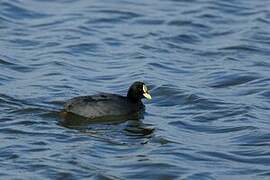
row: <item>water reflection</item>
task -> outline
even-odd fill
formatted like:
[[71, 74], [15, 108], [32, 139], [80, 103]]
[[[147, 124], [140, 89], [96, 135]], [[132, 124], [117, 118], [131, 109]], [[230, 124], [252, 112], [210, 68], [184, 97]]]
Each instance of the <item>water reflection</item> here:
[[[60, 119], [59, 120], [59, 124], [67, 128], [75, 129], [80, 130], [80, 132], [86, 133], [90, 135], [97, 134], [97, 131], [99, 131], [103, 128], [106, 127], [108, 128], [114, 126], [118, 126], [125, 123], [125, 127], [123, 127], [123, 133], [128, 136], [145, 136], [143, 137], [149, 136], [149, 138], [154, 131], [154, 128], [149, 124], [145, 124], [140, 120], [144, 119], [143, 112], [138, 113], [126, 116], [108, 116], [96, 118], [92, 118], [92, 119], [76, 115], [77, 114], [75, 114], [62, 111], [59, 114]], [[100, 129], [96, 127], [101, 127], [101, 129]]]
[[[269, 148], [270, 134], [269, 114], [270, 92], [269, 60], [270, 30], [269, 0], [253, 1], [190, 1], [178, 0], [159, 1], [147, 0], [138, 2], [129, 0], [119, 1], [48, 1], [35, 0], [27, 1], [11, 1], [5, 0], [0, 3], [0, 135], [1, 139], [0, 158], [0, 179], [78, 179], [252, 179], [256, 178], [269, 179], [270, 152]], [[71, 116], [64, 118], [58, 116], [65, 100], [75, 96], [94, 94], [98, 92], [116, 92], [123, 95], [130, 83], [142, 79], [152, 86], [154, 99], [150, 102], [146, 102], [146, 112], [143, 117], [107, 117], [103, 119], [89, 120]]]

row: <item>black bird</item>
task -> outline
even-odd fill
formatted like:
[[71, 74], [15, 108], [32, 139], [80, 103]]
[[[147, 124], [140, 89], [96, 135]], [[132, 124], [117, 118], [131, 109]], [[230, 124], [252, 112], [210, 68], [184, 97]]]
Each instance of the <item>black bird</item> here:
[[64, 112], [85, 117], [89, 119], [93, 119], [105, 117], [118, 116], [127, 116], [132, 115], [138, 113], [143, 110], [144, 110], [144, 106], [141, 100], [142, 98], [151, 99], [151, 96], [147, 87], [143, 82], [134, 82], [130, 87], [127, 93], [127, 96], [120, 96], [122, 95], [104, 93], [90, 96], [84, 96], [76, 97], [72, 99], [68, 100], [64, 106]]

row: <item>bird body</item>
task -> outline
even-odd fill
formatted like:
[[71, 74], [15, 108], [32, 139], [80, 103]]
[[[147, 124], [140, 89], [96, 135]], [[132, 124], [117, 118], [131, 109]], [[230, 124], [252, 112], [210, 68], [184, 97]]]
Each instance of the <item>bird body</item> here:
[[95, 95], [89, 96], [82, 96], [73, 98], [67, 101], [64, 106], [64, 112], [73, 114], [92, 119], [111, 116], [126, 116], [134, 114], [144, 110], [144, 106], [141, 100], [142, 98], [151, 99], [149, 92], [145, 84], [141, 82], [136, 82], [131, 85], [128, 91], [127, 96], [123, 96], [115, 94], [103, 93]]
[[84, 96], [76, 97], [66, 102], [65, 106], [64, 107], [65, 111], [85, 117], [92, 118], [100, 117], [105, 116], [116, 116], [132, 114], [144, 109], [144, 106], [141, 101], [139, 102], [135, 102], [129, 101], [126, 97], [114, 94], [107, 94], [103, 93], [101, 94], [90, 96]]

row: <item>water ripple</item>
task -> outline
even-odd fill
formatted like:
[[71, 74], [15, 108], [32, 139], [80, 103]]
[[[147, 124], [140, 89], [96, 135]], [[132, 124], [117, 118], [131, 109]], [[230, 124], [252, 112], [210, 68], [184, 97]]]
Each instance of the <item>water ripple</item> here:
[[[71, 0], [53, 1], [49, 0], [11, 1], [3, 0], [0, 7], [0, 67], [0, 124], [1, 146], [0, 179], [7, 179], [234, 179], [269, 179], [270, 172], [268, 166], [270, 161], [269, 108], [270, 98], [269, 55], [270, 34], [268, 30], [270, 23], [269, 4], [266, 0], [258, 1], [175, 1], [158, 1], [148, 0], [141, 2], [122, 0], [117, 2], [107, 1], [77, 1]], [[125, 95], [130, 84], [139, 80], [144, 81], [149, 87], [153, 101], [143, 101], [147, 109], [140, 120], [129, 119], [103, 123], [93, 123], [77, 121], [69, 123], [62, 122], [59, 113], [67, 99], [77, 96], [106, 92]]]

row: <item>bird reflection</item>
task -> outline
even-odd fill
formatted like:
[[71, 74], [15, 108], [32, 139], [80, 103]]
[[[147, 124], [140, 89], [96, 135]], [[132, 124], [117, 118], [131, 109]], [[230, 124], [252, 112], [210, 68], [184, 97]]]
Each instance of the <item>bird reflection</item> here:
[[76, 115], [72, 113], [62, 112], [59, 113], [60, 118], [59, 123], [62, 126], [67, 128], [80, 130], [80, 132], [91, 135], [96, 135], [98, 130], [98, 129], [93, 130], [93, 127], [98, 127], [103, 130], [107, 128], [106, 127], [110, 126], [109, 130], [113, 131], [113, 129], [118, 128], [113, 126], [118, 126], [123, 127], [124, 133], [128, 136], [147, 136], [151, 135], [154, 131], [154, 128], [150, 126], [152, 125], [146, 124], [144, 124], [140, 119], [144, 119], [143, 112], [130, 115], [126, 116], [108, 116], [100, 118], [96, 118], [92, 119]]

